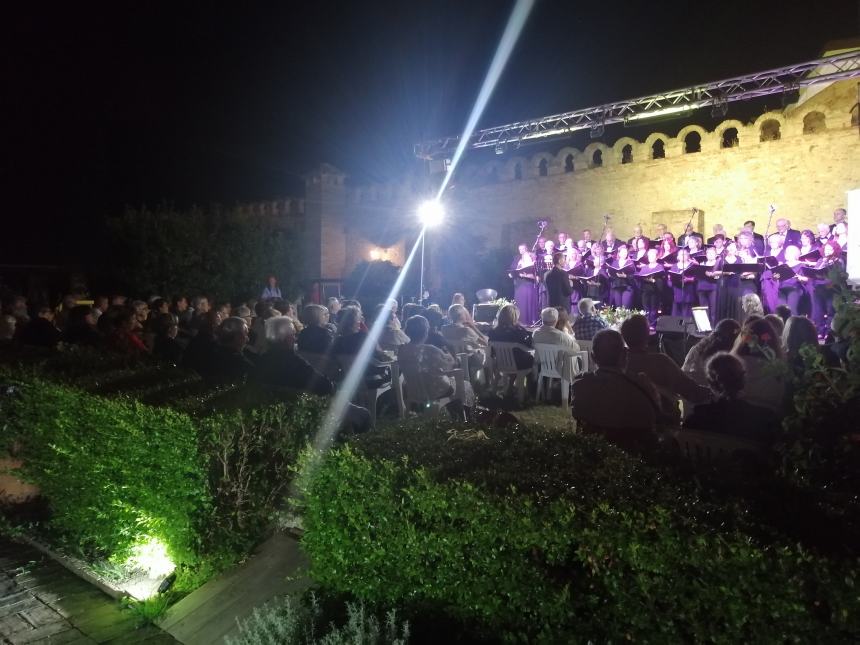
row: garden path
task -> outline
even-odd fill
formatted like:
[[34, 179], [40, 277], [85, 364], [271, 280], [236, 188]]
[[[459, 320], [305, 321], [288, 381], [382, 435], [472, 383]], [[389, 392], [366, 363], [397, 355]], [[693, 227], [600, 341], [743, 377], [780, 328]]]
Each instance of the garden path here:
[[311, 584], [307, 576], [308, 561], [300, 549], [298, 540], [284, 533], [276, 532], [243, 564], [211, 580], [172, 606], [159, 622], [159, 626], [185, 645], [205, 645], [223, 643], [225, 636], [234, 636], [237, 632], [237, 620], [246, 618], [257, 607], [276, 597], [303, 591]]
[[32, 547], [0, 537], [0, 643], [13, 645], [54, 643], [77, 644], [110, 643], [116, 645], [127, 643], [143, 643], [147, 645], [163, 645], [176, 642], [174, 638], [152, 625], [138, 628], [139, 619], [132, 611], [122, 608], [115, 600]]

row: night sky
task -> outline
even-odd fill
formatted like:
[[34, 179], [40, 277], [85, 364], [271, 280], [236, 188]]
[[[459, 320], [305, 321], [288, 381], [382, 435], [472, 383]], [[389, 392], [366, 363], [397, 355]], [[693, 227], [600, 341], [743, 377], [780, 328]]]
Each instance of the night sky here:
[[[236, 202], [294, 194], [301, 190], [300, 174], [328, 160], [361, 180], [385, 180], [413, 167], [412, 144], [420, 138], [458, 133], [466, 119], [513, 3], [500, 1], [234, 3], [216, 9], [208, 3], [118, 2], [95, 9], [87, 2], [48, 8], [40, 3], [20, 3], [4, 16], [2, 176], [4, 186], [2, 263], [98, 252], [85, 243], [103, 218], [128, 204]], [[486, 126], [621, 99], [815, 58], [827, 40], [853, 37], [860, 33], [860, 3], [855, 0], [778, 3], [734, 2], [635, 2], [593, 3], [539, 0], [481, 125]]]

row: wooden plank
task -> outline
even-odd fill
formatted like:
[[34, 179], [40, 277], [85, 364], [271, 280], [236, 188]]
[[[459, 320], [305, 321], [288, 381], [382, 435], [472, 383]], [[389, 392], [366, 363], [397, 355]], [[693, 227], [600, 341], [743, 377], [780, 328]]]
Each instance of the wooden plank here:
[[[275, 597], [302, 590], [310, 584], [305, 576], [295, 577], [299, 571], [307, 570], [308, 563], [296, 540], [290, 536], [278, 533], [268, 540], [256, 555], [207, 589], [202, 587], [175, 605], [168, 613], [167, 620], [161, 622], [160, 626], [181, 642], [190, 645], [221, 642], [224, 636], [236, 632], [236, 618], [243, 619], [257, 607]], [[199, 598], [193, 598], [198, 592], [202, 592]]]

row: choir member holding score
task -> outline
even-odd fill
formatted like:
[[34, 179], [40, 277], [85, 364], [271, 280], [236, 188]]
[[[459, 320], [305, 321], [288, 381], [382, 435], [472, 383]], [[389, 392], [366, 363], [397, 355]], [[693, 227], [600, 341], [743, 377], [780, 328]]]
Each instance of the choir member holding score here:
[[715, 247], [709, 246], [705, 251], [705, 258], [699, 265], [705, 268], [705, 272], [696, 279], [696, 293], [699, 306], [706, 306], [708, 309], [709, 320], [714, 321], [718, 320], [717, 315], [717, 289], [720, 275]]
[[530, 253], [526, 244], [521, 243], [518, 248], [519, 256], [514, 259], [509, 275], [514, 281], [514, 298], [521, 312], [523, 319], [529, 324], [537, 320], [538, 312], [537, 268], [535, 262], [534, 256]]
[[628, 247], [622, 243], [617, 249], [615, 259], [608, 264], [607, 270], [610, 275], [610, 305], [617, 307], [631, 308], [634, 300], [634, 282], [633, 275], [637, 272], [634, 263], [628, 256]]
[[650, 248], [646, 255], [646, 262], [642, 264], [636, 275], [639, 283], [639, 290], [650, 328], [655, 327], [665, 288], [665, 269], [662, 263], [657, 258], [658, 252], [657, 248]]
[[696, 278], [691, 274], [690, 269], [697, 264], [691, 260], [688, 248], [679, 248], [677, 252], [677, 261], [669, 270], [670, 278], [672, 282], [673, 302], [673, 315], [691, 318], [692, 308], [696, 301]]

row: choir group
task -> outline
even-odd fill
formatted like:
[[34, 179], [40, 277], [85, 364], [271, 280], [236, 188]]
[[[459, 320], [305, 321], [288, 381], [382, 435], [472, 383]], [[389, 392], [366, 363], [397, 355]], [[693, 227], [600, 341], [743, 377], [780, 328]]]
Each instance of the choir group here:
[[[737, 235], [731, 237], [719, 223], [707, 240], [689, 224], [678, 239], [663, 225], [657, 225], [654, 238], [645, 237], [640, 226], [634, 228], [632, 237], [625, 242], [617, 239], [613, 231], [606, 226], [599, 240], [593, 240], [590, 230], [583, 230], [581, 239], [574, 241], [565, 232], [558, 232], [557, 241], [539, 237], [532, 249], [521, 243], [509, 273], [515, 284], [515, 299], [526, 321], [536, 321], [542, 306], [559, 306], [568, 309], [586, 296], [604, 305], [644, 309], [652, 329], [661, 314], [690, 317], [692, 306], [707, 307], [711, 321], [727, 318], [742, 319], [740, 301], [744, 295], [754, 293], [760, 296], [766, 312], [774, 312], [778, 305], [786, 304], [794, 314], [810, 316], [823, 336], [833, 314], [833, 288], [828, 276], [834, 265], [844, 266], [847, 243], [847, 212], [841, 208], [834, 211], [833, 224], [820, 223], [815, 231], [792, 229], [789, 219], [781, 218], [776, 221], [776, 231], [766, 237], [755, 232], [755, 222], [747, 221]], [[562, 271], [566, 273], [569, 287], [555, 279]]]

